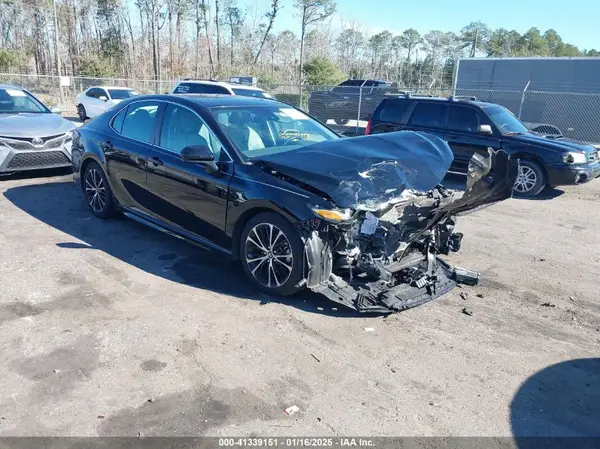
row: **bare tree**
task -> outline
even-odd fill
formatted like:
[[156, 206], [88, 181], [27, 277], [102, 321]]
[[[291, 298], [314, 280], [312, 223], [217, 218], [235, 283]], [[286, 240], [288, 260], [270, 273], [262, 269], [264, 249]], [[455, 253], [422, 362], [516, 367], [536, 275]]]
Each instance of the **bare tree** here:
[[232, 2], [225, 8], [225, 14], [230, 34], [230, 64], [233, 69], [234, 62], [235, 44], [234, 46], [235, 39], [239, 34], [242, 25], [244, 21], [244, 12]]
[[264, 16], [268, 19], [268, 23], [265, 29], [261, 42], [254, 59], [254, 64], [257, 64], [261, 53], [265, 43], [270, 33], [274, 23], [275, 19], [281, 8], [280, 1], [278, 0], [272, 0], [270, 10]]
[[220, 36], [220, 19], [221, 21], [220, 12], [220, 4], [219, 0], [215, 0], [215, 18], [216, 40], [216, 49], [217, 67], [217, 71], [220, 72], [220, 61], [221, 63], [220, 50], [221, 43]]
[[302, 84], [302, 78], [304, 58], [304, 47], [307, 28], [311, 25], [319, 22], [329, 17], [335, 12], [336, 4], [333, 0], [295, 0], [294, 6], [298, 9], [301, 22], [300, 53], [299, 68], [298, 77], [299, 75], [299, 84]]

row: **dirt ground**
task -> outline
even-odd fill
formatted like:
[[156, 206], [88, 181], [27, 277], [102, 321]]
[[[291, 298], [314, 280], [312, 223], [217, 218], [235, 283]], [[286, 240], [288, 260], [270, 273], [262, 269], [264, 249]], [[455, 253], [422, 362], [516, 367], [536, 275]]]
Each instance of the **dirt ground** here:
[[[451, 261], [482, 272], [481, 286], [460, 288], [429, 304], [392, 316], [359, 316], [313, 294], [284, 299], [259, 295], [246, 280], [240, 267], [214, 252], [204, 251], [126, 219], [102, 221], [92, 217], [69, 175], [46, 176], [0, 180], [0, 389], [0, 435], [187, 435], [222, 435], [301, 436], [306, 435], [425, 436], [600, 435], [600, 182], [552, 190], [539, 200], [513, 199], [459, 219], [459, 230], [465, 233], [462, 250]], [[287, 417], [284, 408], [297, 404], [298, 412]]]

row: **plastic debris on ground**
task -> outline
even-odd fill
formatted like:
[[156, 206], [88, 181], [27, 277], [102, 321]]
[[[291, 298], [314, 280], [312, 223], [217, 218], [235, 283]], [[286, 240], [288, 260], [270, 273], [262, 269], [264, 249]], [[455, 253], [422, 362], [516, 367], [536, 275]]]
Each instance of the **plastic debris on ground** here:
[[289, 416], [299, 411], [301, 409], [295, 405], [294, 405], [285, 409], [284, 412], [285, 413]]

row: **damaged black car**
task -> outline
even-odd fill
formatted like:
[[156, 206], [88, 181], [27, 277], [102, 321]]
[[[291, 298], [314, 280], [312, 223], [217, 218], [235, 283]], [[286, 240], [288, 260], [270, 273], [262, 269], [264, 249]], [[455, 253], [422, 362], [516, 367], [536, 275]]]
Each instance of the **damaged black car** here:
[[454, 157], [446, 142], [430, 134], [410, 131], [344, 139], [296, 108], [271, 100], [226, 96], [181, 96], [159, 95], [133, 98], [118, 105], [76, 131], [73, 141], [74, 182], [82, 189], [92, 214], [105, 219], [120, 213], [156, 229], [238, 258], [250, 281], [260, 289], [275, 295], [291, 295], [307, 288], [360, 312], [393, 312], [413, 307], [445, 294], [459, 282], [476, 284], [478, 273], [449, 265], [442, 257], [460, 249], [463, 235], [455, 230], [457, 216], [511, 197], [519, 163], [501, 150], [489, 150], [487, 157], [479, 153], [472, 158], [464, 191], [449, 190], [441, 185]]

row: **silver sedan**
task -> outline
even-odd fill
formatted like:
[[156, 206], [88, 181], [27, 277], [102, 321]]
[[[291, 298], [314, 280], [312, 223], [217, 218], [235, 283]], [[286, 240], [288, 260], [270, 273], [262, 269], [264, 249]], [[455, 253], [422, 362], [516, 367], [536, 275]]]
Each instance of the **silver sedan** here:
[[19, 171], [63, 167], [69, 167], [71, 163], [71, 151], [72, 131], [75, 127], [73, 123], [63, 118], [49, 109], [29, 92], [19, 86], [5, 85], [0, 85], [0, 175]]

